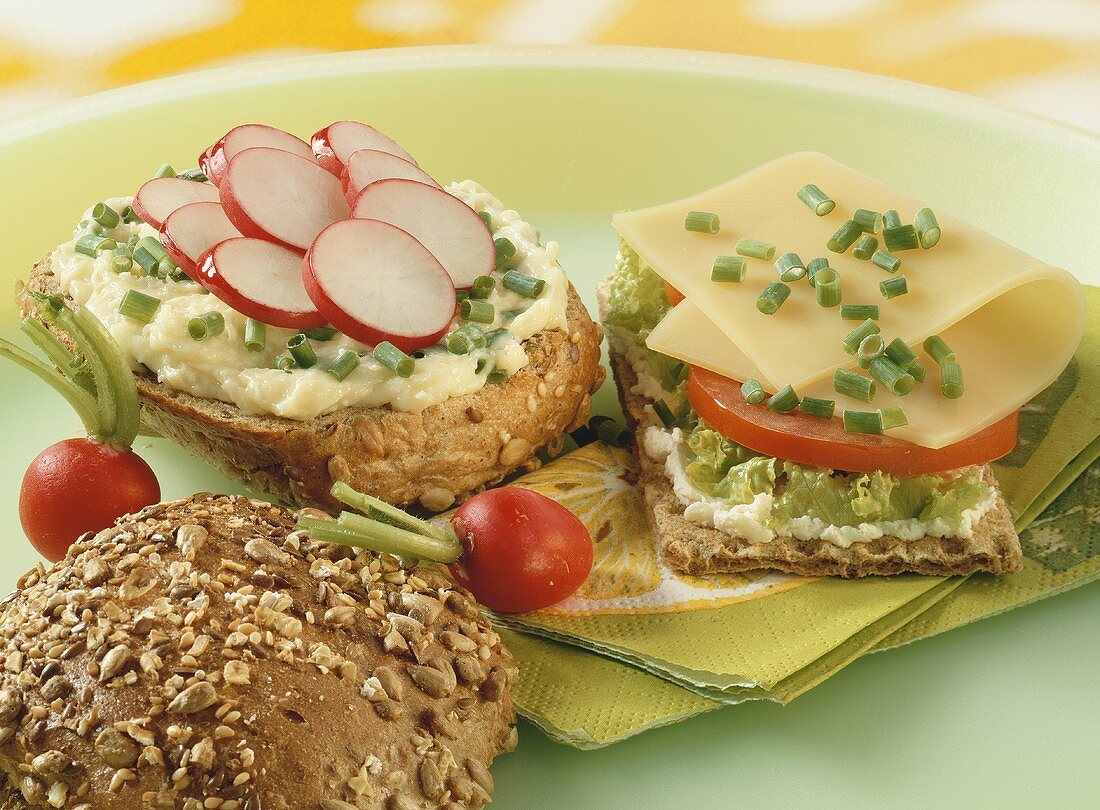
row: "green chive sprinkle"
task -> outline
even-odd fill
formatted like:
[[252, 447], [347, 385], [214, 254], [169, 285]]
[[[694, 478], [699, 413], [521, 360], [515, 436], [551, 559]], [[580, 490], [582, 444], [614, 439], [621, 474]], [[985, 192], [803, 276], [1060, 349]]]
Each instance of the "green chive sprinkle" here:
[[209, 179], [199, 168], [192, 168], [178, 174], [177, 176], [181, 179], [197, 182], [205, 182]]
[[945, 343], [941, 337], [937, 335], [933, 335], [926, 339], [923, 344], [924, 351], [931, 356], [936, 363], [942, 366], [946, 362], [956, 362], [957, 358], [955, 352]]
[[825, 419], [830, 419], [834, 415], [835, 407], [835, 402], [831, 400], [812, 397], [804, 397], [799, 404], [799, 412], [812, 416]]
[[92, 210], [91, 217], [102, 227], [110, 229], [115, 227], [119, 224], [121, 217], [114, 209], [102, 202], [95, 204]]
[[828, 214], [835, 209], [835, 202], [831, 199], [817, 186], [813, 184], [807, 184], [798, 189], [796, 193], [799, 199], [818, 216], [823, 216]]
[[495, 256], [494, 269], [499, 270], [510, 260], [516, 255], [516, 248], [509, 238], [502, 237], [494, 240]]
[[834, 268], [826, 266], [815, 273], [815, 298], [819, 306], [826, 308], [831, 308], [840, 304], [842, 299], [841, 276]]
[[908, 424], [908, 420], [903, 409], [900, 405], [885, 407], [878, 410], [882, 431], [903, 426]]
[[677, 420], [671, 409], [662, 398], [653, 402], [652, 406], [655, 413], [666, 428], [671, 428], [676, 425]]
[[852, 220], [858, 225], [864, 233], [871, 234], [877, 233], [881, 229], [883, 221], [882, 214], [876, 211], [861, 208], [856, 210], [852, 216]]
[[699, 233], [714, 234], [718, 232], [720, 227], [719, 218], [714, 212], [691, 211], [685, 216], [684, 226], [686, 230]]
[[478, 212], [478, 217], [482, 220], [486, 227], [491, 233], [493, 231], [492, 214], [486, 211]]
[[187, 326], [189, 335], [196, 341], [202, 341], [217, 336], [224, 331], [225, 323], [223, 315], [215, 310], [190, 319]]
[[852, 252], [854, 257], [861, 260], [867, 260], [871, 258], [877, 248], [878, 242], [876, 237], [869, 235], [863, 235], [856, 243]]
[[887, 357], [879, 356], [871, 360], [868, 370], [871, 376], [896, 396], [903, 396], [911, 392], [915, 384], [915, 378]]
[[154, 175], [154, 178], [175, 177], [176, 173], [172, 166], [164, 162], [157, 170]]
[[497, 339], [503, 336], [512, 334], [507, 328], [501, 327], [484, 333], [484, 346], [491, 347]]
[[825, 267], [829, 267], [829, 262], [828, 258], [821, 257], [810, 260], [807, 266], [807, 279], [811, 286], [816, 286], [815, 277], [818, 271]]
[[309, 368], [316, 364], [317, 358], [312, 345], [306, 335], [302, 333], [298, 333], [289, 339], [286, 345], [289, 352], [294, 359], [298, 367], [303, 368]]
[[904, 250], [916, 249], [918, 246], [918, 240], [916, 230], [913, 225], [903, 225], [891, 228], [884, 228], [882, 232], [884, 244], [887, 250], [893, 252]]
[[329, 327], [316, 327], [302, 330], [302, 333], [312, 340], [324, 342], [330, 341], [339, 332], [335, 328]]
[[514, 270], [509, 270], [503, 274], [501, 282], [504, 287], [528, 298], [538, 298], [542, 293], [545, 287], [545, 280]]
[[833, 380], [834, 390], [839, 394], [870, 403], [875, 395], [876, 387], [873, 379], [853, 371], [838, 368], [834, 371]]
[[775, 262], [774, 267], [781, 281], [786, 282], [791, 282], [796, 281], [802, 278], [806, 275], [806, 267], [797, 253], [790, 252], [782, 254]]
[[878, 334], [881, 330], [875, 320], [868, 318], [844, 337], [842, 341], [845, 351], [851, 355], [855, 355], [862, 340], [866, 337], [873, 334]]
[[74, 244], [75, 252], [92, 257], [96, 257], [101, 252], [105, 250], [112, 250], [118, 245], [115, 240], [99, 235], [89, 234], [78, 238]]
[[153, 237], [146, 236], [140, 238], [136, 244], [133, 253], [134, 262], [149, 274], [155, 274], [160, 260], [167, 255], [159, 240]]
[[914, 378], [918, 382], [923, 382], [926, 376], [926, 369], [921, 363], [913, 363], [907, 370]]
[[905, 276], [896, 276], [883, 280], [880, 284], [880, 290], [884, 298], [888, 300], [908, 293], [907, 282]]
[[470, 288], [469, 297], [475, 299], [487, 299], [495, 288], [496, 281], [490, 276], [478, 276], [472, 283]]
[[486, 301], [469, 298], [461, 302], [460, 307], [460, 314], [463, 319], [476, 323], [481, 323], [490, 324], [495, 320], [496, 314], [494, 306]]
[[339, 381], [345, 380], [360, 364], [360, 357], [356, 352], [345, 349], [338, 356], [325, 370]]
[[593, 429], [600, 440], [613, 447], [625, 447], [630, 443], [631, 437], [629, 429], [620, 423], [607, 417], [594, 417], [590, 422], [589, 427]]
[[447, 349], [450, 353], [460, 355], [469, 353], [475, 349], [487, 345], [487, 335], [475, 324], [471, 323], [463, 326], [448, 334], [445, 343]]
[[842, 418], [845, 431], [849, 433], [879, 434], [883, 432], [881, 415], [879, 411], [859, 411], [844, 409]]
[[161, 303], [160, 299], [135, 290], [128, 290], [123, 297], [117, 311], [122, 315], [147, 324], [151, 323]]
[[415, 365], [414, 359], [388, 341], [383, 341], [373, 348], [373, 356], [378, 362], [396, 373], [400, 377], [407, 378], [412, 375]]
[[944, 396], [951, 399], [959, 398], [964, 394], [964, 386], [961, 368], [956, 362], [945, 362], [941, 364], [941, 390]]
[[178, 266], [169, 256], [165, 255], [158, 260], [156, 267], [155, 275], [165, 279], [176, 276], [178, 270]]
[[862, 321], [866, 319], [878, 320], [879, 314], [879, 305], [845, 305], [841, 307], [840, 315], [843, 320], [858, 320]]
[[843, 254], [848, 248], [852, 246], [862, 233], [860, 226], [852, 220], [848, 220], [837, 230], [829, 240], [827, 244], [828, 249], [833, 252]]
[[914, 219], [914, 224], [921, 247], [925, 249], [929, 249], [935, 246], [941, 238], [941, 230], [934, 212], [926, 207], [919, 210]]
[[245, 322], [243, 341], [246, 350], [253, 352], [259, 352], [264, 350], [266, 343], [266, 324], [248, 317]]
[[760, 295], [756, 302], [757, 310], [766, 315], [772, 315], [778, 310], [790, 295], [791, 289], [789, 286], [781, 282], [771, 282]]
[[456, 303], [460, 303], [469, 298], [469, 291], [465, 290], [455, 290]]
[[754, 379], [749, 379], [744, 382], [741, 387], [741, 392], [746, 402], [753, 405], [762, 403], [767, 396], [766, 393], [758, 381]]
[[287, 351], [276, 356], [273, 363], [274, 368], [289, 373], [298, 367], [294, 357]]
[[879, 333], [866, 336], [860, 343], [856, 355], [860, 366], [863, 368], [868, 368], [871, 360], [884, 354], [885, 345], [884, 341]]
[[497, 368], [493, 368], [487, 375], [487, 382], [491, 384], [500, 384], [506, 381], [509, 376], [505, 370]]
[[790, 411], [799, 405], [799, 399], [792, 386], [788, 384], [766, 400], [767, 407], [774, 412], [779, 413], [785, 413]]
[[742, 237], [737, 242], [735, 246], [735, 252], [740, 255], [770, 261], [774, 257], [776, 246], [773, 244], [749, 238]]
[[124, 209], [122, 213], [122, 218], [124, 223], [129, 224], [140, 222], [140, 218], [136, 213], [132, 207], [128, 205]]
[[901, 227], [901, 219], [897, 210], [892, 209], [887, 211], [883, 214], [882, 229]]
[[889, 273], [896, 273], [901, 267], [901, 258], [885, 250], [878, 250], [871, 257], [873, 264]]
[[669, 391], [673, 391], [687, 378], [691, 368], [685, 362], [677, 362], [670, 367], [662, 383], [662, 387]]
[[917, 363], [918, 357], [906, 343], [900, 338], [894, 338], [885, 348], [885, 355], [903, 369], [908, 370]]
[[131, 271], [133, 267], [133, 261], [130, 255], [126, 253], [116, 253], [112, 259], [112, 271], [119, 274]]
[[711, 273], [711, 280], [717, 282], [732, 282], [739, 283], [744, 280], [746, 268], [746, 260], [739, 256], [717, 256], [714, 260]]

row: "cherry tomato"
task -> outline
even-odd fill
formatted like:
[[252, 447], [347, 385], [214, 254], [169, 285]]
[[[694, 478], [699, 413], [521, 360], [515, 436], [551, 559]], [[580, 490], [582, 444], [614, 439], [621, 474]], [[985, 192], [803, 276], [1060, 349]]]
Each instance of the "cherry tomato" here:
[[63, 558], [69, 546], [84, 532], [95, 532], [111, 526], [118, 517], [160, 501], [160, 488], [154, 473], [144, 460], [129, 449], [120, 450], [85, 439], [68, 439], [50, 446], [32, 461], [23, 478], [19, 500], [19, 516], [23, 530], [34, 547], [52, 563]]
[[566, 508], [539, 493], [513, 486], [481, 492], [461, 506], [452, 517], [451, 524], [465, 551], [463, 557], [450, 568], [457, 581], [472, 592], [479, 602], [498, 612], [526, 612], [555, 604], [573, 593], [587, 577], [594, 561], [590, 534], [582, 522]]
[[687, 396], [694, 410], [710, 425], [727, 437], [757, 452], [806, 465], [855, 472], [883, 472], [905, 476], [944, 471], [987, 462], [1006, 455], [1016, 445], [1018, 416], [1015, 412], [972, 436], [939, 449], [931, 449], [884, 435], [847, 433], [840, 418], [823, 419], [794, 412], [778, 414], [761, 405], [749, 405], [741, 395], [740, 382], [693, 366], [688, 377]]

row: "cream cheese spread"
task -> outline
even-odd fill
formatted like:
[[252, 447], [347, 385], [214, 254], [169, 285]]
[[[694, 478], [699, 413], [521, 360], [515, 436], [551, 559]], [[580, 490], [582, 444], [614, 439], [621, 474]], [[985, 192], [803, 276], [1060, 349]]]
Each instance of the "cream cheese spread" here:
[[[449, 185], [446, 190], [479, 212], [489, 212], [495, 238], [507, 237], [517, 248], [508, 265], [547, 282], [541, 296], [533, 301], [498, 285], [487, 300], [495, 307], [496, 320], [484, 328], [506, 327], [510, 334], [499, 337], [490, 347], [462, 355], [451, 354], [439, 345], [425, 350], [410, 378], [401, 378], [372, 358], [370, 348], [338, 333], [329, 341], [311, 341], [318, 359], [314, 367], [286, 372], [272, 365], [296, 331], [268, 326], [265, 349], [257, 352], [246, 350], [243, 340], [246, 318], [197, 284], [112, 271], [110, 250], [94, 258], [74, 252], [75, 239], [59, 246], [52, 254], [52, 267], [62, 290], [79, 306], [86, 306], [104, 323], [135, 370], [145, 368], [166, 386], [198, 396], [234, 403], [243, 413], [306, 420], [348, 406], [377, 407], [388, 405], [396, 410], [415, 412], [481, 388], [494, 368], [513, 374], [529, 362], [522, 342], [541, 331], [565, 328], [568, 282], [557, 260], [559, 245], [553, 241], [541, 246], [536, 229], [475, 182], [468, 180]], [[118, 313], [119, 303], [128, 290], [136, 290], [162, 301], [151, 323], [146, 324]], [[223, 333], [201, 342], [191, 339], [186, 326], [192, 318], [213, 311], [221, 313], [226, 325]], [[341, 382], [324, 370], [345, 348], [361, 354], [361, 364]], [[133, 234], [156, 237], [156, 231], [146, 223], [121, 224], [105, 234], [123, 244]], [[121, 212], [132, 200], [120, 197], [105, 202]], [[451, 328], [462, 325], [457, 317]]]

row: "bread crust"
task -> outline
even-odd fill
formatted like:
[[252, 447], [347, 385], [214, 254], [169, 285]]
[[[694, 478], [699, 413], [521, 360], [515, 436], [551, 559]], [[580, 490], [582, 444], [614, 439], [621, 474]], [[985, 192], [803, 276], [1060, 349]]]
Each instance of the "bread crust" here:
[[487, 769], [494, 756], [515, 746], [514, 711], [508, 687], [516, 674], [516, 664], [469, 594], [435, 568], [404, 568], [392, 557], [320, 543], [294, 530], [295, 514], [283, 508], [243, 497], [200, 494], [121, 518], [113, 528], [80, 539], [58, 565], [31, 570], [0, 609], [0, 779], [22, 794], [20, 807], [48, 807], [50, 799], [65, 795], [63, 806], [91, 810], [138, 807], [363, 810], [376, 807], [479, 806], [489, 801], [493, 787]]
[[[1012, 519], [989, 466], [982, 471], [987, 484], [997, 490], [996, 505], [981, 519], [971, 538], [939, 538], [928, 536], [913, 542], [887, 535], [871, 541], [854, 543], [847, 548], [825, 541], [778, 537], [767, 543], [755, 543], [688, 521], [662, 465], [649, 457], [639, 445], [649, 420], [644, 409], [649, 400], [631, 391], [638, 379], [623, 353], [616, 349], [614, 336], [609, 334], [609, 357], [623, 411], [635, 439], [634, 448], [639, 470], [638, 488], [646, 507], [647, 517], [666, 565], [694, 575], [772, 569], [805, 576], [837, 576], [849, 578], [910, 572], [938, 576], [962, 575], [983, 571], [1001, 575], [1022, 570], [1022, 553]], [[607, 311], [607, 281], [599, 289], [601, 312]]]
[[[571, 285], [567, 305], [567, 329], [541, 331], [524, 343], [529, 363], [505, 382], [450, 399], [417, 413], [351, 406], [304, 422], [273, 416], [246, 415], [231, 403], [197, 397], [159, 383], [153, 375], [135, 373], [144, 426], [175, 441], [234, 480], [292, 505], [337, 510], [339, 506], [328, 493], [336, 480], [400, 506], [418, 505], [437, 512], [500, 480], [518, 468], [533, 469], [539, 465], [538, 450], [560, 448], [563, 434], [587, 422], [591, 407], [591, 394], [602, 384], [604, 373], [599, 363], [601, 333]], [[60, 294], [48, 253], [35, 267], [19, 300], [25, 316], [36, 310], [25, 290]]]

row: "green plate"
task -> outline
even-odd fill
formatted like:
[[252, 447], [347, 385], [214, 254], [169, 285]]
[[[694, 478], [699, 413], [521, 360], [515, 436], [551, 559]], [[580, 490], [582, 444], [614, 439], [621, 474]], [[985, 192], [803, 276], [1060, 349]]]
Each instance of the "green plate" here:
[[[131, 192], [163, 162], [192, 167], [200, 150], [234, 124], [260, 120], [306, 136], [334, 118], [368, 120], [397, 138], [439, 179], [476, 178], [562, 245], [561, 261], [590, 305], [596, 280], [608, 271], [615, 247], [610, 212], [673, 199], [715, 184], [770, 158], [796, 150], [817, 149], [911, 192], [1094, 284], [1100, 282], [1100, 142], [1095, 137], [945, 91], [843, 71], [748, 58], [636, 49], [474, 48], [415, 49], [345, 54], [220, 69], [108, 92], [0, 128], [0, 214], [6, 245], [0, 283], [9, 290], [38, 257], [67, 236], [84, 207], [106, 196]], [[524, 724], [520, 749], [495, 766], [498, 807], [702, 807], [806, 804], [985, 805], [1071, 804], [1100, 794], [1100, 702], [1095, 697], [1100, 651], [1095, 629], [1100, 587], [1096, 585], [854, 666], [786, 708], [760, 704], [721, 711], [596, 752], [584, 753], [556, 746]], [[10, 365], [0, 366], [0, 438], [7, 461], [0, 474], [0, 585], [6, 589], [36, 558], [20, 533], [15, 509], [20, 475], [33, 456], [50, 443], [78, 433], [79, 424], [57, 396]], [[238, 488], [179, 449], [160, 440], [138, 446], [160, 475], [166, 497]], [[0, 334], [14, 333], [15, 308], [0, 302]], [[608, 412], [618, 406], [608, 385], [596, 404]]]

